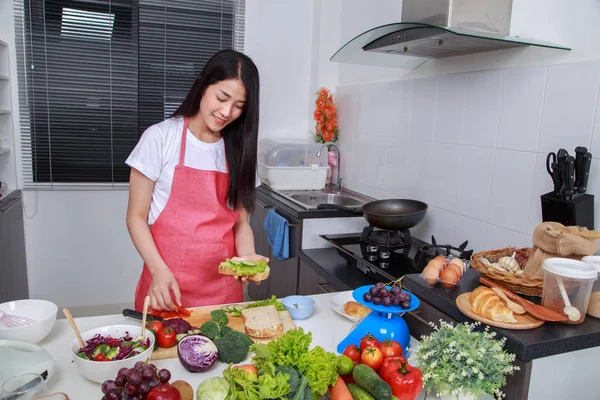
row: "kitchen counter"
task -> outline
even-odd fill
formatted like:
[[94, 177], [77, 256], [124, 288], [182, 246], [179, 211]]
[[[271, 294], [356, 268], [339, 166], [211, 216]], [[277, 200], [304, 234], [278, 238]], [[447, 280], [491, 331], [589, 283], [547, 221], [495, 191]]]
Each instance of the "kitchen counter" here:
[[[74, 363], [69, 348], [74, 335], [67, 320], [62, 319], [57, 321], [51, 332], [43, 341], [38, 344], [49, 352], [57, 362], [57, 369], [48, 382], [48, 388], [51, 393], [58, 392], [65, 392], [72, 400], [89, 399], [100, 399], [101, 395], [100, 385], [88, 380], [82, 376]], [[328, 351], [335, 352], [337, 345], [351, 329], [352, 322], [332, 310], [330, 303], [332, 294], [324, 294], [311, 296], [316, 302], [313, 315], [308, 319], [295, 321], [297, 326], [312, 332], [312, 341], [311, 346], [320, 346]], [[191, 384], [195, 391], [200, 382], [211, 377], [220, 376], [227, 365], [219, 362], [208, 371], [200, 373], [191, 373], [184, 369], [177, 358], [164, 360], [157, 360], [152, 362], [160, 368], [167, 368], [172, 374], [171, 382], [178, 380], [184, 380]], [[118, 315], [103, 316], [80, 318], [74, 320], [81, 332], [101, 326], [116, 324], [139, 324], [140, 321]], [[419, 343], [411, 337], [411, 347], [415, 348]], [[419, 400], [425, 396], [421, 395]]]
[[[600, 346], [600, 320], [588, 316], [583, 324], [573, 325], [547, 322], [543, 325], [535, 329], [522, 331], [502, 329], [492, 327], [500, 336], [506, 338], [506, 349], [514, 354], [523, 361], [528, 361], [541, 358]], [[431, 287], [416, 274], [407, 275], [403, 281], [404, 287], [413, 293], [419, 298], [452, 319], [459, 322], [473, 321], [458, 310], [455, 303], [456, 297], [465, 292], [470, 292], [479, 285], [478, 279], [480, 275], [476, 270], [468, 269], [456, 288], [448, 289], [439, 285]], [[345, 259], [340, 256], [333, 247], [323, 249], [305, 249], [301, 250], [299, 257], [333, 285], [338, 291], [351, 290], [363, 285], [374, 284], [375, 280], [365, 275], [356, 268], [350, 267]], [[415, 331], [411, 325], [411, 319], [407, 318], [407, 322], [411, 332]]]

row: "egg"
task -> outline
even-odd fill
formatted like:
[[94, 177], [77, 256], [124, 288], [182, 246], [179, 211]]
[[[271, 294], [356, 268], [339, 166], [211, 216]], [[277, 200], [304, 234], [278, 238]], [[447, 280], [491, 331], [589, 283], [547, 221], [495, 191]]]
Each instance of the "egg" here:
[[438, 281], [440, 274], [439, 270], [434, 266], [427, 265], [424, 269], [422, 273], [423, 279], [430, 285], [435, 285]]
[[463, 261], [461, 259], [457, 258], [453, 258], [449, 263], [451, 264], [455, 264], [457, 265], [461, 268], [463, 273], [464, 273], [465, 269], [465, 265]]
[[454, 269], [447, 268], [442, 271], [442, 272], [440, 276], [440, 280], [441, 280], [443, 286], [447, 288], [451, 288], [455, 286], [458, 282], [460, 278], [458, 274]]
[[433, 266], [439, 270], [437, 271], [441, 271], [445, 266], [445, 263], [438, 259], [432, 259], [432, 260], [428, 262], [427, 266]]
[[457, 264], [451, 263], [452, 264], [447, 264], [449, 265], [445, 268], [448, 269], [452, 269], [458, 273], [459, 278], [463, 276], [463, 272], [461, 268]]
[[448, 263], [448, 261], [444, 256], [440, 255], [434, 258], [434, 260], [439, 260], [443, 262], [444, 264]]

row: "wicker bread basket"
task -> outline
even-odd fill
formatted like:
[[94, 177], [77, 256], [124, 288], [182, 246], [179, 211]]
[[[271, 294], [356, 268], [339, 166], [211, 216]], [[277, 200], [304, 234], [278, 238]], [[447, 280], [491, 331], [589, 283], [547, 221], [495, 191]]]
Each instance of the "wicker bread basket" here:
[[517, 275], [507, 271], [501, 271], [485, 264], [481, 259], [485, 258], [491, 263], [497, 262], [501, 257], [510, 256], [519, 249], [512, 247], [502, 249], [485, 251], [473, 254], [470, 259], [472, 267], [478, 271], [482, 275], [498, 283], [504, 287], [516, 293], [532, 296], [541, 297], [543, 286], [543, 277], [538, 277], [526, 274]]

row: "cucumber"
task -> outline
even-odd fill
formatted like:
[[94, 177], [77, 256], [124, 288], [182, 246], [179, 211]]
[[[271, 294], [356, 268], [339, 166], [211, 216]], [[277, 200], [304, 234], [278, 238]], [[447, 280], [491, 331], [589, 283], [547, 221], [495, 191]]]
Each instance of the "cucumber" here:
[[374, 400], [374, 397], [372, 396], [365, 390], [358, 385], [354, 383], [348, 383], [347, 386], [352, 396], [352, 400]]
[[111, 348], [105, 355], [106, 358], [111, 360], [115, 358], [119, 353], [119, 348], [115, 347], [116, 348]]
[[90, 360], [89, 359], [86, 354], [85, 352], [79, 352], [78, 355], [81, 358], [86, 360]]
[[192, 334], [193, 333], [189, 333], [193, 331], [188, 331], [188, 333], [181, 333], [176, 335], [176, 338], [177, 342], [178, 342], [185, 337]]
[[359, 364], [354, 369], [352, 375], [356, 383], [369, 393], [377, 400], [391, 400], [392, 393], [390, 385], [381, 379], [373, 369], [363, 364]]
[[98, 356], [100, 354], [105, 354], [110, 350], [110, 346], [109, 346], [106, 344], [101, 344], [96, 347], [93, 352], [92, 355], [94, 357]]
[[252, 267], [256, 266], [256, 264], [250, 261], [242, 261], [241, 264], [243, 266], [248, 266]]

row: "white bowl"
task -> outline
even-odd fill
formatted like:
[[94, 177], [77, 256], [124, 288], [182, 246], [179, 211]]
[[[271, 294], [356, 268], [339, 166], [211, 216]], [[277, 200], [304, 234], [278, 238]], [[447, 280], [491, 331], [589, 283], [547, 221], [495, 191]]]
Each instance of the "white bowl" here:
[[11, 315], [35, 319], [36, 323], [29, 325], [17, 327], [8, 327], [0, 320], [0, 339], [24, 341], [31, 343], [37, 343], [46, 337], [52, 329], [56, 320], [58, 308], [54, 303], [44, 300], [28, 299], [11, 301], [0, 304], [0, 309], [6, 313]]
[[[155, 337], [147, 328], [145, 331], [145, 337], [150, 339], [150, 345], [148, 349], [141, 353], [133, 357], [127, 359], [114, 361], [94, 361], [84, 359], [78, 356], [79, 348], [79, 343], [77, 338], [73, 339], [71, 346], [71, 352], [75, 363], [82, 374], [87, 378], [98, 383], [102, 383], [107, 380], [114, 380], [117, 376], [119, 369], [124, 367], [131, 368], [139, 361], [144, 361], [152, 355]], [[134, 339], [141, 336], [142, 326], [130, 325], [111, 325], [89, 330], [81, 334], [83, 340], [85, 344], [98, 333], [104, 336], [109, 335], [114, 338], [121, 338], [128, 334]]]

